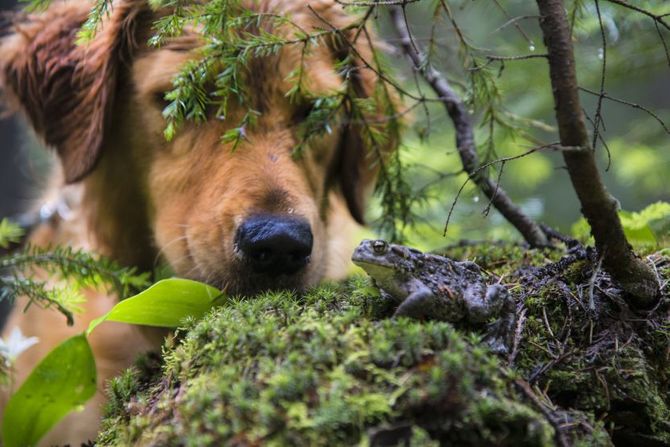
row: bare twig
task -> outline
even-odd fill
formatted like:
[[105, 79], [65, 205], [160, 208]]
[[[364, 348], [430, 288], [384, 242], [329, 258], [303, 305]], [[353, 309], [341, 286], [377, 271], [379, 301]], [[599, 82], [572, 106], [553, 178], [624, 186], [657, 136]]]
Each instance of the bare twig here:
[[[521, 233], [528, 243], [534, 246], [544, 246], [548, 244], [548, 240], [537, 223], [524, 214], [519, 207], [512, 202], [508, 195], [479, 169], [479, 164], [474, 137], [473, 127], [466, 109], [462, 101], [451, 87], [446, 78], [426, 62], [425, 57], [420, 50], [414, 48], [401, 8], [393, 7], [388, 9], [396, 32], [400, 37], [400, 44], [403, 50], [412, 62], [415, 68], [438, 95], [455, 127], [456, 133], [456, 144], [464, 169], [486, 196], [491, 200], [498, 211]], [[448, 214], [450, 215], [453, 209], [453, 204]]]
[[590, 279], [588, 291], [589, 297], [589, 310], [593, 312], [595, 308], [594, 289], [598, 274], [599, 274], [602, 264], [603, 257], [600, 255], [597, 263], [593, 270], [593, 273]]
[[664, 20], [670, 13], [663, 14], [657, 15], [645, 9], [635, 5], [631, 4], [624, 0], [605, 0], [607, 1], [624, 7], [642, 14], [647, 16], [651, 18], [658, 24], [662, 26], [668, 30], [670, 30], [670, 24]]
[[521, 341], [526, 320], [527, 309], [523, 308], [519, 313], [514, 334], [512, 349], [507, 362], [508, 366], [512, 366], [518, 354], [518, 349]]
[[659, 26], [658, 22], [655, 22], [655, 28], [663, 46], [666, 57], [669, 67], [670, 65], [670, 51], [668, 47], [668, 45]]
[[[532, 39], [528, 36], [520, 25], [519, 26], [518, 20], [511, 19], [503, 26], [506, 26], [512, 23], [517, 30], [529, 44], [530, 46], [534, 46]], [[494, 0], [496, 5], [503, 13], [509, 20], [510, 16], [508, 12], [504, 7], [498, 0]]]
[[599, 0], [594, 0], [600, 30], [602, 45], [602, 64], [600, 80], [600, 93], [598, 94], [598, 98], [596, 110], [594, 117], [593, 130], [592, 147], [595, 151], [597, 147], [598, 138], [600, 134], [599, 130], [601, 122], [603, 121], [602, 112], [602, 103], [605, 90], [606, 65], [607, 61], [607, 42], [599, 4]]
[[[508, 26], [513, 25], [517, 26], [517, 22], [528, 19], [538, 19], [539, 17], [535, 15], [521, 15], [523, 16], [519, 16], [511, 18], [493, 31], [492, 34], [496, 33], [500, 31]], [[532, 40], [527, 37], [526, 38], [532, 46], [533, 44]]]
[[618, 98], [609, 95], [605, 92], [600, 93], [589, 89], [584, 87], [579, 87], [580, 90], [593, 95], [602, 95], [602, 97], [611, 101], [630, 106], [631, 107], [643, 111], [649, 115], [657, 121], [663, 128], [666, 133], [670, 135], [670, 128], [666, 124], [656, 113], [641, 105]]
[[335, 2], [343, 6], [384, 6], [401, 5], [403, 6], [407, 4], [414, 3], [421, 0], [384, 0], [362, 1], [353, 1], [335, 0]]
[[515, 61], [532, 59], [537, 58], [547, 58], [549, 54], [532, 54], [512, 56], [503, 56], [487, 55], [486, 58], [491, 61]]
[[560, 423], [552, 412], [548, 409], [546, 404], [539, 399], [533, 391], [529, 383], [520, 379], [518, 379], [514, 382], [524, 395], [531, 400], [531, 401], [540, 411], [543, 414], [555, 431], [555, 436], [556, 444], [560, 447], [568, 447], [572, 444], [567, 440]]

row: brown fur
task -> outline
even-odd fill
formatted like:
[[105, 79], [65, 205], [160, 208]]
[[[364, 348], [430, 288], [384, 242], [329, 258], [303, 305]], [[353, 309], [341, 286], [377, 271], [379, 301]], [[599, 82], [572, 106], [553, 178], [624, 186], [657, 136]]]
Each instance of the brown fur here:
[[[177, 275], [205, 281], [233, 293], [251, 294], [269, 288], [305, 289], [324, 278], [340, 278], [346, 271], [351, 250], [348, 237], [362, 218], [364, 206], [379, 166], [362, 146], [359, 125], [353, 122], [312, 142], [303, 160], [292, 160], [290, 151], [296, 143], [296, 106], [284, 96], [290, 85], [286, 75], [300, 62], [301, 50], [297, 45], [284, 48], [279, 56], [253, 61], [248, 74], [249, 91], [254, 92], [254, 107], [263, 113], [235, 152], [220, 143], [221, 134], [238, 123], [246, 109], [237, 106], [224, 122], [213, 118], [202, 124], [186, 124], [173, 141], [167, 143], [162, 134], [165, 124], [158, 99], [171, 85], [172, 78], [186, 61], [193, 58], [200, 38], [192, 31], [156, 49], [145, 45], [154, 15], [143, 0], [119, 0], [94, 41], [82, 47], [74, 43], [77, 30], [90, 10], [90, 3], [70, 1], [57, 1], [44, 13], [17, 16], [12, 32], [0, 41], [0, 85], [6, 101], [26, 114], [37, 134], [59, 154], [63, 179], [72, 186], [59, 186], [50, 192], [70, 200], [74, 214], [67, 219], [56, 217], [33, 234], [32, 243], [44, 245], [65, 244], [105, 254], [123, 264], [149, 269], [160, 259], [165, 259]], [[233, 235], [245, 217], [258, 213], [300, 216], [308, 221], [315, 240], [310, 263], [302, 274], [282, 279], [269, 279], [249, 271], [236, 257]], [[75, 443], [95, 437], [105, 381], [122, 371], [138, 353], [159, 346], [161, 333], [111, 322], [104, 325], [90, 337], [99, 372], [99, 391], [83, 413], [73, 414], [50, 433], [44, 443]], [[75, 327], [67, 328], [58, 313], [33, 307], [25, 314], [20, 299], [4, 333], [19, 325], [25, 335], [39, 337], [41, 342], [19, 358], [16, 371], [19, 384], [43, 356], [64, 339], [83, 330], [89, 321], [110, 309], [114, 301], [100, 292], [88, 291], [84, 314], [77, 316]], [[336, 58], [347, 55], [349, 47], [332, 43], [313, 49], [307, 57], [306, 85], [317, 94], [342, 90], [343, 80], [333, 67]], [[290, 16], [306, 30], [325, 27], [302, 0], [262, 0], [249, 3], [258, 9]], [[333, 0], [312, 0], [310, 6], [334, 26], [344, 26], [351, 20]], [[353, 76], [358, 95], [370, 96], [377, 77], [359, 61]], [[355, 54], [370, 59], [370, 48], [357, 43]], [[394, 149], [391, 141], [383, 153]]]

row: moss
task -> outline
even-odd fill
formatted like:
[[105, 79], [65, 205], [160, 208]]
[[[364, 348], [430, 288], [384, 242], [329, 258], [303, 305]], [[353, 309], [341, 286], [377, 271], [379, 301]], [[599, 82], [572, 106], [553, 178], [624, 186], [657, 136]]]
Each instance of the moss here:
[[520, 300], [519, 312], [525, 315], [518, 352], [512, 363], [491, 354], [480, 342], [482, 336], [444, 322], [423, 322], [387, 318], [392, 310], [363, 277], [354, 277], [345, 283], [324, 285], [300, 297], [287, 293], [268, 293], [252, 299], [234, 301], [184, 330], [176, 343], [164, 349], [162, 376], [130, 371], [114, 382], [110, 390], [111, 400], [99, 445], [386, 445], [405, 441], [414, 445], [555, 445], [560, 438], [573, 445], [609, 445], [613, 440], [619, 444], [664, 445], [670, 443], [667, 354], [670, 335], [667, 310], [642, 318], [623, 308], [607, 275], [600, 274], [594, 288], [594, 310], [588, 307], [588, 285], [592, 278], [591, 263], [584, 260], [524, 271], [525, 262], [548, 262], [555, 254], [501, 247], [499, 251], [482, 250], [488, 266], [498, 265], [493, 254], [521, 269], [504, 277]]

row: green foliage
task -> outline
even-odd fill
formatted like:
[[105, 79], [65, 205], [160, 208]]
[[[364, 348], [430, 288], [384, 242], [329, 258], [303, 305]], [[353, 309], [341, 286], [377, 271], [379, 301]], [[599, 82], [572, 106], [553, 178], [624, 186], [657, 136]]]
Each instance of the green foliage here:
[[8, 447], [34, 446], [48, 430], [67, 414], [81, 407], [94, 395], [96, 387], [96, 364], [86, 337], [99, 325], [106, 321], [112, 321], [151, 326], [174, 328], [186, 320], [200, 318], [223, 296], [218, 290], [204, 284], [182, 279], [162, 280], [145, 291], [116, 305], [106, 314], [91, 322], [86, 332], [68, 339], [46, 356], [36, 367], [28, 378], [6, 404], [3, 421], [3, 442]]
[[[0, 290], [0, 299], [13, 299], [18, 296], [27, 296], [30, 300], [30, 305], [34, 304], [45, 308], [54, 307], [65, 316], [69, 325], [73, 324], [73, 314], [79, 310], [79, 306], [84, 300], [80, 293], [81, 288], [99, 288], [110, 283], [113, 291], [122, 299], [134, 291], [144, 288], [148, 285], [149, 273], [138, 273], [135, 268], [124, 268], [109, 260], [67, 247], [43, 248], [29, 246], [21, 250], [0, 256]], [[39, 279], [38, 269], [47, 274], [41, 276], [49, 279]]]
[[82, 407], [96, 392], [96, 374], [95, 363], [91, 349], [84, 335], [78, 335], [67, 340], [57, 347], [43, 359], [5, 406], [2, 428], [4, 447], [28, 447], [36, 445], [43, 435], [64, 416], [73, 410]]
[[[619, 211], [619, 215], [627, 238], [630, 243], [638, 247], [651, 246], [658, 246], [665, 241], [667, 241], [670, 234], [670, 204], [665, 202], [658, 202], [648, 206], [640, 212]], [[589, 239], [590, 235], [590, 229], [585, 219], [583, 218], [573, 225], [572, 230], [573, 235], [578, 238], [585, 241]]]

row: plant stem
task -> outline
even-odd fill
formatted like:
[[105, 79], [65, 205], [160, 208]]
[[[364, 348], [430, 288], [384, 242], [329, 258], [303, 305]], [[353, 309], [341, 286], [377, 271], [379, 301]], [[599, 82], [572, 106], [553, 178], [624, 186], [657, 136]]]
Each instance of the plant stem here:
[[625, 236], [618, 214], [618, 202], [606, 189], [596, 163], [595, 152], [591, 146], [579, 97], [574, 55], [569, 24], [562, 0], [537, 0], [541, 17], [540, 24], [548, 52], [550, 74], [561, 145], [580, 148], [575, 150], [563, 151], [563, 155], [571, 181], [582, 207], [582, 212], [589, 224], [596, 243], [596, 248], [603, 260], [603, 266], [621, 285], [625, 291], [632, 295], [629, 304], [639, 308], [651, 308], [656, 304], [659, 294], [658, 280], [652, 270], [633, 251]]

